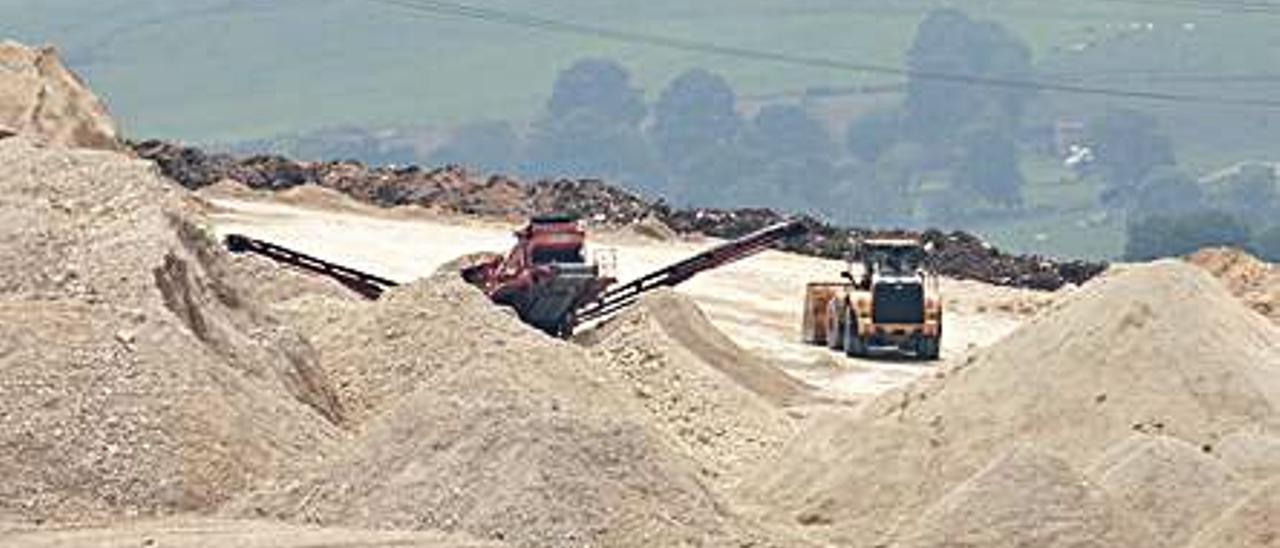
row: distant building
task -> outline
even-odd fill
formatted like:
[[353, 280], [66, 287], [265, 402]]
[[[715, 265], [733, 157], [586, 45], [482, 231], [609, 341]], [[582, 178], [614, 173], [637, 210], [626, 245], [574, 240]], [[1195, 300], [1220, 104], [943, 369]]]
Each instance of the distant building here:
[[1054, 147], [1056, 155], [1061, 159], [1071, 158], [1080, 148], [1087, 148], [1086, 126], [1082, 121], [1060, 119], [1054, 123]]

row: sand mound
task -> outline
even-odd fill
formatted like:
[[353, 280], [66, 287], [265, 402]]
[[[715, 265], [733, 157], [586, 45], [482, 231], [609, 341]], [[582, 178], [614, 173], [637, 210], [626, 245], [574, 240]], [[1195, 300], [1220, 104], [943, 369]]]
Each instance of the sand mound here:
[[483, 542], [460, 536], [421, 532], [385, 532], [290, 526], [265, 522], [200, 519], [177, 519], [173, 520], [142, 522], [108, 528], [65, 529], [43, 531], [38, 529], [22, 532], [3, 538], [7, 548], [111, 548], [161, 546], [167, 548], [206, 548], [212, 546], [222, 546], [242, 548], [331, 548], [337, 546], [345, 548], [496, 548], [503, 545], [493, 542]]
[[1106, 455], [1091, 474], [1125, 509], [1149, 522], [1157, 536], [1168, 546], [1182, 546], [1207, 522], [1217, 517], [1248, 493], [1244, 483], [1224, 464], [1200, 449], [1169, 437], [1138, 434]]
[[1245, 425], [1280, 422], [1280, 331], [1242, 306], [1201, 270], [1179, 262], [1165, 261], [1105, 276], [1050, 312], [946, 374], [880, 399], [875, 412], [890, 416], [905, 415], [923, 423], [938, 421], [963, 440], [964, 450], [978, 450], [1007, 437], [1029, 437], [1068, 457], [1072, 463], [1086, 463], [1133, 431], [1168, 434], [1198, 446], [1212, 446], [1225, 435]]
[[810, 388], [782, 371], [739, 347], [711, 323], [693, 301], [673, 291], [660, 290], [647, 295], [642, 302], [642, 307], [654, 326], [685, 350], [704, 363], [715, 368], [743, 387], [777, 405], [803, 404], [810, 399]]
[[1188, 548], [1233, 548], [1244, 547], [1257, 548], [1280, 547], [1280, 481], [1274, 481], [1257, 490], [1247, 499], [1204, 529], [1188, 544]]
[[1280, 268], [1260, 260], [1241, 250], [1232, 248], [1209, 248], [1197, 252], [1188, 257], [1186, 261], [1204, 268], [1225, 283], [1231, 292], [1242, 299], [1253, 309], [1275, 321], [1280, 323]]
[[274, 194], [273, 199], [291, 205], [333, 211], [362, 212], [379, 211], [359, 202], [350, 196], [333, 189], [312, 184], [293, 187]]
[[260, 199], [269, 196], [265, 192], [253, 189], [241, 182], [231, 179], [223, 179], [211, 185], [201, 188], [195, 192], [195, 195], [207, 199], [234, 199], [247, 200]]
[[625, 225], [618, 231], [622, 235], [632, 236], [647, 240], [663, 242], [677, 241], [680, 237], [678, 233], [660, 219], [653, 215], [649, 215], [633, 222]]
[[225, 257], [186, 218], [189, 204], [147, 164], [110, 153], [40, 148], [21, 138], [0, 143], [0, 264], [0, 416], [10, 418], [0, 422], [0, 511], [38, 520], [86, 520], [108, 515], [208, 510], [274, 470], [281, 461], [309, 459], [322, 454], [340, 434], [331, 424], [341, 413], [302, 340], [245, 300]]
[[646, 423], [648, 415], [577, 347], [536, 332], [502, 311], [451, 272], [389, 292], [381, 301], [356, 309], [315, 335], [322, 362], [349, 391], [343, 393], [364, 416], [361, 434], [336, 457], [300, 469], [235, 505], [234, 511], [248, 516], [265, 515], [323, 524], [384, 528], [439, 528], [529, 546], [575, 545], [652, 546], [759, 541], [753, 533], [743, 532], [702, 484], [694, 465]]
[[[878, 398], [867, 411], [866, 423], [894, 423], [893, 430], [912, 433], [880, 440], [882, 428], [845, 424], [856, 432], [837, 445], [800, 445], [785, 452], [781, 462], [761, 469], [757, 480], [745, 490], [748, 497], [777, 504], [794, 517], [819, 512], [843, 530], [854, 530], [868, 544], [884, 538], [897, 517], [919, 511], [1013, 445], [1026, 442], [1063, 456], [1072, 466], [1082, 469], [1136, 430], [1171, 435], [1197, 446], [1214, 446], [1225, 435], [1250, 424], [1274, 424], [1280, 415], [1280, 336], [1275, 327], [1243, 306], [1199, 268], [1171, 261], [1116, 271], [1093, 283], [995, 345], [947, 371]], [[854, 466], [928, 471], [910, 488], [892, 484], [901, 475], [849, 474]]]
[[1260, 482], [1280, 478], [1280, 436], [1270, 435], [1258, 428], [1247, 428], [1226, 437], [1214, 448], [1214, 453], [1231, 468], [1246, 478]]
[[1027, 447], [1019, 447], [1011, 451], [950, 492], [919, 517], [894, 546], [909, 548], [972, 546], [993, 547], [1114, 547], [1151, 546], [1154, 538], [1139, 520], [1125, 514], [1100, 490], [1088, 482], [1061, 458]]
[[[616, 374], [654, 418], [654, 422], [698, 461], [704, 473], [717, 479], [735, 482], [748, 467], [774, 456], [792, 432], [791, 422], [777, 404], [802, 397], [802, 388], [773, 368], [746, 358], [745, 353], [718, 334], [700, 346], [688, 346], [685, 342], [714, 332], [694, 304], [684, 296], [668, 291], [660, 291], [642, 298], [639, 304], [585, 337], [593, 358], [603, 370]], [[676, 318], [695, 329], [680, 329]]]
[[23, 135], [56, 145], [115, 150], [123, 149], [117, 140], [116, 128], [105, 107], [77, 76], [66, 69], [52, 48], [30, 48], [11, 41], [0, 41], [0, 133]]

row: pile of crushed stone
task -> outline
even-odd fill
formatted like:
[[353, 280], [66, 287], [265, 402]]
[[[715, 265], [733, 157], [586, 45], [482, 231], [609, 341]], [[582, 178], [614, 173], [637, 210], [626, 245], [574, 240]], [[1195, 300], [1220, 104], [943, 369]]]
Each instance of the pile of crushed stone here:
[[1248, 427], [1227, 436], [1214, 448], [1214, 453], [1233, 470], [1244, 477], [1255, 482], [1265, 481], [1275, 478], [1280, 478], [1280, 436], [1273, 432], [1269, 433], [1262, 428], [1256, 427]]
[[1233, 248], [1206, 248], [1186, 257], [1187, 261], [1205, 269], [1225, 283], [1230, 291], [1255, 310], [1275, 322], [1280, 323], [1280, 268], [1259, 259], [1242, 250]]
[[342, 413], [303, 340], [248, 301], [226, 257], [190, 222], [198, 208], [146, 163], [112, 153], [46, 148], [23, 138], [0, 140], [0, 274], [0, 476], [0, 512], [28, 521], [81, 522], [120, 516], [146, 516], [211, 510], [275, 471], [281, 462], [321, 458], [343, 434], [336, 426]]
[[1190, 548], [1225, 548], [1232, 547], [1273, 548], [1280, 545], [1280, 479], [1257, 489], [1246, 499], [1235, 506], [1217, 520], [1202, 530], [1186, 547]]
[[333, 313], [311, 335], [324, 370], [341, 386], [344, 407], [352, 410], [358, 434], [333, 457], [294, 468], [228, 508], [232, 514], [335, 526], [456, 531], [522, 546], [583, 545], [622, 546], [713, 545], [795, 545], [794, 539], [780, 541], [743, 523], [706, 484], [694, 460], [685, 455], [634, 398], [629, 386], [615, 379], [578, 346], [542, 335], [498, 307], [452, 272], [392, 290], [377, 302]]
[[33, 48], [11, 41], [0, 41], [0, 138], [10, 135], [19, 135], [54, 145], [112, 150], [120, 150], [124, 147], [117, 141], [117, 130], [104, 105], [82, 81], [64, 66], [55, 50], [50, 47]]
[[1205, 525], [1248, 493], [1247, 483], [1226, 464], [1203, 450], [1172, 437], [1136, 433], [1132, 438], [1112, 448], [1090, 472], [1102, 488], [1118, 500], [1120, 506], [1158, 531], [1163, 545], [1177, 547], [1182, 546]]
[[1122, 269], [1092, 283], [995, 345], [974, 354], [970, 359], [908, 387], [882, 395], [858, 419], [818, 425], [798, 438], [814, 437], [787, 449], [780, 461], [760, 468], [758, 479], [743, 489], [748, 499], [776, 504], [791, 520], [830, 526], [820, 534], [861, 546], [889, 541], [910, 527], [909, 520], [1019, 443], [1057, 455], [1076, 470], [1084, 470], [1136, 431], [1170, 436], [1209, 453], [1230, 434], [1252, 427], [1274, 430], [1280, 420], [1280, 334], [1273, 325], [1244, 307], [1207, 273], [1181, 262], [1167, 261]]
[[1059, 457], [1027, 446], [1019, 446], [993, 461], [985, 468], [949, 492], [930, 507], [904, 531], [895, 547], [908, 548], [940, 548], [960, 546], [1005, 547], [1087, 546], [1110, 547], [1151, 546], [1159, 542], [1142, 521], [1127, 513], [1122, 506]]
[[[360, 529], [437, 530], [520, 546], [569, 545], [650, 546], [654, 545], [803, 546], [789, 534], [758, 528], [737, 515], [674, 430], [660, 426], [626, 382], [574, 344], [532, 330], [457, 277], [456, 270], [393, 290], [377, 303], [360, 302], [329, 284], [251, 257], [229, 257], [200, 227], [205, 204], [163, 180], [150, 164], [111, 153], [46, 148], [19, 138], [0, 141], [0, 232], [0, 462], [0, 521], [29, 529], [31, 523], [88, 524], [184, 515], [264, 519]], [[759, 407], [759, 431], [743, 436], [742, 452], [724, 458], [762, 460], [751, 444], [776, 448], [792, 427], [773, 402], [747, 388], [735, 388], [734, 402]]]
[[666, 432], [699, 463], [702, 472], [714, 482], [733, 484], [752, 467], [774, 457], [795, 429], [783, 406], [806, 402], [809, 390], [776, 368], [753, 358], [717, 331], [688, 298], [669, 290], [660, 290], [644, 296], [638, 303], [596, 330], [588, 331], [582, 338], [599, 369], [617, 377], [643, 406], [659, 429]]

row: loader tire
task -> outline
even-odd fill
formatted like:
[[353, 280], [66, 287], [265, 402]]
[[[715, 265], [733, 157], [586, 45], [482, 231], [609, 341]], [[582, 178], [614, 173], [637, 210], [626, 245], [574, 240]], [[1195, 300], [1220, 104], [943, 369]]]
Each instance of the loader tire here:
[[921, 360], [932, 361], [938, 360], [940, 356], [940, 338], [922, 338], [917, 341], [916, 346], [916, 357]]
[[840, 350], [844, 348], [845, 320], [845, 311], [846, 307], [841, 299], [833, 299], [827, 303], [826, 337], [825, 341], [828, 348], [835, 350]]
[[856, 333], [857, 320], [856, 313], [850, 312], [849, 317], [846, 319], [843, 332], [843, 349], [845, 354], [850, 357], [865, 357], [868, 353], [868, 344], [866, 339]]

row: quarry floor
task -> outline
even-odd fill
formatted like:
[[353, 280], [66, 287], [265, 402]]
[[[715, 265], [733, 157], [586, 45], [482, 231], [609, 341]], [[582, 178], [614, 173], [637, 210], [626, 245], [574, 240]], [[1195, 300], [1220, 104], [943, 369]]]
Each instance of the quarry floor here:
[[[415, 208], [384, 210], [323, 195], [285, 195], [284, 200], [257, 194], [219, 192], [217, 188], [205, 191], [203, 197], [213, 205], [212, 221], [217, 234], [239, 233], [280, 244], [325, 259], [404, 282], [429, 275], [441, 265], [464, 254], [484, 251], [505, 253], [514, 243], [512, 232], [519, 225], [440, 214]], [[887, 353], [868, 359], [851, 358], [800, 342], [801, 314], [805, 285], [811, 281], [838, 280], [844, 262], [770, 251], [695, 277], [676, 289], [694, 299], [712, 322], [739, 345], [776, 364], [780, 369], [817, 388], [828, 397], [853, 403], [905, 383], [931, 371], [941, 363], [919, 362]], [[992, 286], [975, 282], [945, 279], [941, 287], [946, 308], [942, 364], [963, 359], [967, 353], [999, 340], [1058, 298], [1058, 294]], [[623, 282], [683, 259], [717, 243], [706, 238], [663, 240], [629, 232], [589, 231], [589, 254]]]

